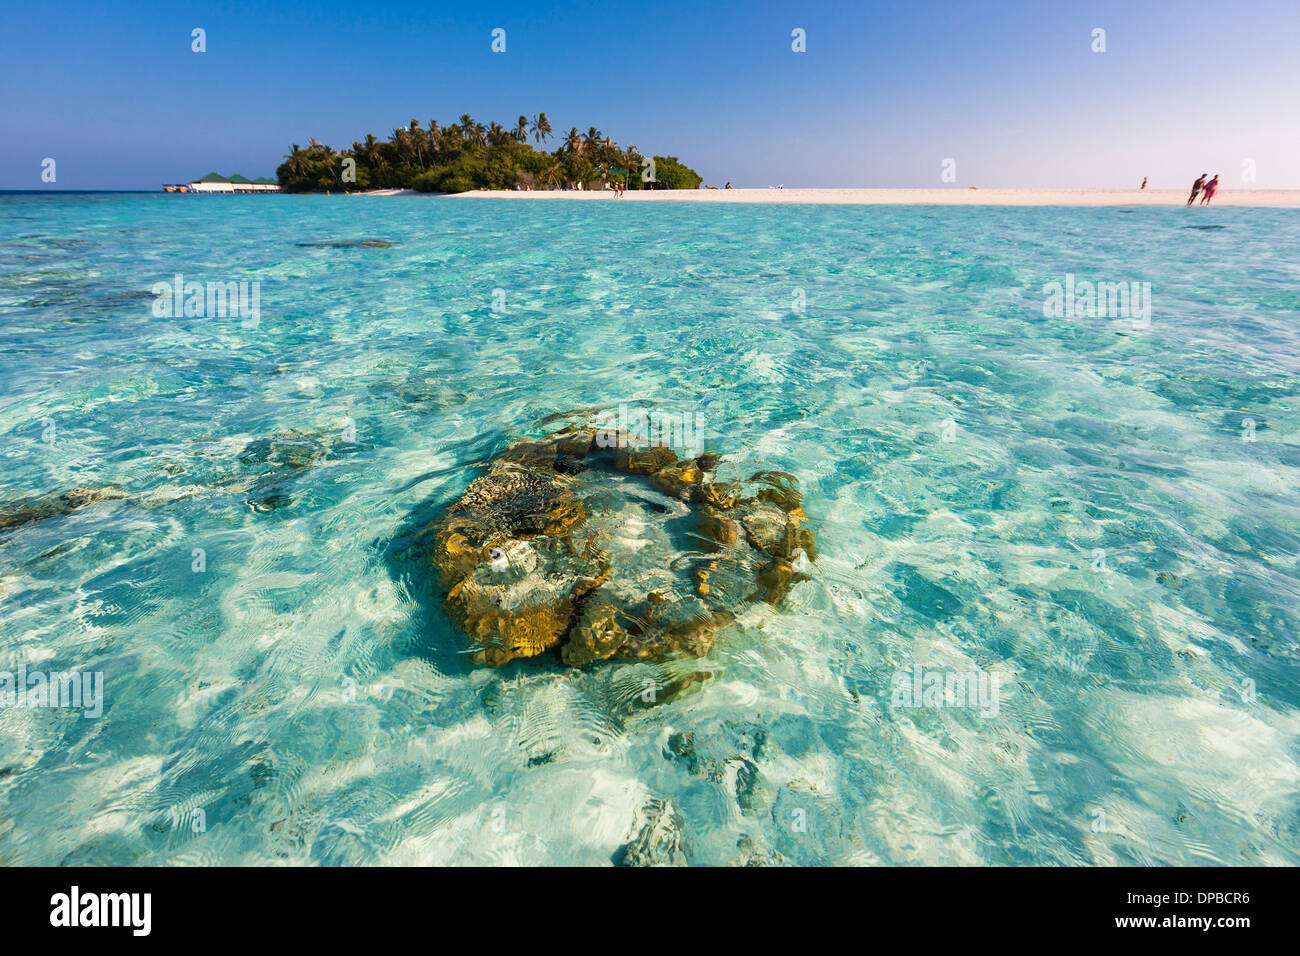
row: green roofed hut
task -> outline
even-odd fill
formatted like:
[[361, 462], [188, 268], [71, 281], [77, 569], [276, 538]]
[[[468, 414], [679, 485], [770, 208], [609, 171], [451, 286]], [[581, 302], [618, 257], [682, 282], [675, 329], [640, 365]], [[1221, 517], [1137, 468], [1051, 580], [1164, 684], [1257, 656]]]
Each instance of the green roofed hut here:
[[280, 192], [280, 187], [276, 181], [265, 177], [251, 180], [239, 174], [224, 177], [214, 171], [189, 184], [190, 191], [198, 193], [229, 193]]

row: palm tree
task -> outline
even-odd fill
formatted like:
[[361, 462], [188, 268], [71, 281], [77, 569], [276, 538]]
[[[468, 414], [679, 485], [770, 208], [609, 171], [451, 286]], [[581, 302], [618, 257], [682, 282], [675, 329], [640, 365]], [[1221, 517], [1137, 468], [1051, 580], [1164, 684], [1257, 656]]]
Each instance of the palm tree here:
[[516, 125], [513, 131], [514, 138], [520, 142], [526, 142], [529, 126], [527, 117], [521, 114], [518, 118]]
[[510, 133], [498, 123], [492, 122], [489, 127], [487, 137], [490, 144], [494, 146], [503, 145], [507, 139], [511, 137]]
[[558, 160], [551, 158], [543, 171], [544, 181], [547, 186], [558, 185], [561, 183], [560, 175], [561, 166]]
[[336, 153], [333, 148], [322, 144], [321, 148], [323, 152], [322, 164], [331, 181], [340, 179], [340, 174], [337, 168], [339, 164], [338, 160], [342, 158], [341, 154]]
[[630, 188], [640, 188], [641, 183], [640, 176], [642, 158], [636, 145], [631, 143], [626, 150], [627, 168], [626, 182]]
[[373, 134], [367, 134], [364, 142], [353, 142], [352, 147], [352, 153], [359, 165], [372, 166], [376, 164], [377, 157], [376, 152], [378, 141]]
[[424, 149], [425, 139], [424, 134], [417, 119], [413, 118], [409, 122], [409, 131], [413, 149], [415, 153], [418, 165], [422, 168], [424, 167]]
[[583, 145], [581, 137], [576, 128], [572, 127], [566, 137], [562, 148], [569, 153], [577, 155], [581, 154]]
[[396, 127], [390, 138], [397, 148], [398, 155], [399, 159], [403, 165], [409, 164], [410, 151], [410, 135], [409, 130], [405, 127]]
[[289, 168], [290, 175], [294, 177], [301, 177], [306, 172], [306, 162], [303, 152], [298, 144], [292, 144], [291, 148], [291, 152], [284, 157]]
[[552, 134], [552, 128], [546, 113], [542, 112], [538, 114], [534, 114], [532, 125], [534, 138], [539, 145], [544, 143], [549, 139]]

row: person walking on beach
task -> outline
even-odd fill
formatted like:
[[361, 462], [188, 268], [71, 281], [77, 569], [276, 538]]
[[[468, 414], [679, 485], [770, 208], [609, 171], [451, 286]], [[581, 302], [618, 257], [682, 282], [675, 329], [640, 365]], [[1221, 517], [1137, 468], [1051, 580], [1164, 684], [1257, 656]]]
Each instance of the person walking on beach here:
[[1203, 194], [1201, 205], [1208, 205], [1217, 191], [1219, 180], [1217, 172], [1214, 177], [1209, 182], [1205, 184]]
[[1141, 191], [1146, 189], [1148, 180], [1145, 176], [1140, 187]]
[[1194, 183], [1188, 200], [1185, 206], [1189, 207], [1193, 204], [1206, 181], [1207, 173], [1203, 173]]

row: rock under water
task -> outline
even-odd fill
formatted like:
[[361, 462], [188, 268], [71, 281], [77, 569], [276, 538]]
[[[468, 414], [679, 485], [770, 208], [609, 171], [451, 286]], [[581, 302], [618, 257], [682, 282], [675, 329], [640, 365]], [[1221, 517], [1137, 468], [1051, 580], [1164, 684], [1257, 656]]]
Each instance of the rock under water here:
[[10, 501], [0, 502], [0, 530], [14, 529], [52, 517], [69, 514], [82, 508], [105, 500], [119, 500], [126, 497], [126, 492], [118, 486], [109, 485], [97, 487], [79, 486], [62, 492]]
[[[231, 462], [224, 462], [218, 472], [185, 484], [163, 484], [144, 491], [134, 491], [117, 484], [77, 486], [66, 490], [14, 499], [0, 499], [0, 534], [69, 514], [106, 501], [123, 501], [127, 504], [149, 509], [213, 494], [248, 494], [247, 504], [255, 512], [273, 511], [292, 502], [292, 497], [282, 489], [295, 475], [357, 447], [332, 429], [290, 430], [248, 442]], [[188, 474], [191, 465], [168, 459], [156, 465], [157, 471], [172, 478]], [[205, 452], [192, 452], [195, 461], [208, 457]]]
[[751, 602], [781, 603], [792, 584], [806, 578], [817, 555], [816, 542], [792, 475], [764, 470], [745, 481], [716, 481], [722, 458], [714, 454], [682, 459], [667, 445], [642, 446], [621, 431], [570, 427], [544, 438], [518, 441], [505, 450], [434, 525], [434, 561], [451, 621], [470, 638], [472, 660], [493, 666], [557, 650], [564, 663], [575, 667], [606, 659], [659, 659], [677, 653], [704, 655], [717, 633]]

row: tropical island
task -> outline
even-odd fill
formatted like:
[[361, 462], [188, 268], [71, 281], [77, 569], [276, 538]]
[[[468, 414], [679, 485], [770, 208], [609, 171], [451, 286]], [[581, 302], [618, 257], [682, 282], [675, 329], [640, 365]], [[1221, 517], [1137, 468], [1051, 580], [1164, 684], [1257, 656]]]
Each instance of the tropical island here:
[[382, 141], [372, 134], [340, 152], [312, 138], [305, 149], [295, 143], [277, 170], [278, 182], [285, 192], [332, 192], [377, 189], [413, 189], [425, 192], [455, 193], [476, 190], [516, 190], [588, 189], [620, 184], [629, 189], [698, 189], [703, 177], [672, 156], [643, 156], [634, 144], [624, 148], [593, 126], [584, 134], [572, 127], [553, 152], [544, 149], [553, 132], [546, 113], [537, 113], [530, 119], [522, 114], [509, 129], [495, 122], [485, 125], [466, 114], [445, 127], [433, 119], [424, 127], [415, 118]]

